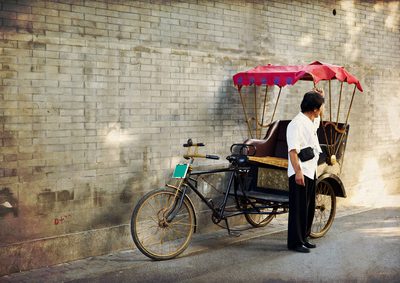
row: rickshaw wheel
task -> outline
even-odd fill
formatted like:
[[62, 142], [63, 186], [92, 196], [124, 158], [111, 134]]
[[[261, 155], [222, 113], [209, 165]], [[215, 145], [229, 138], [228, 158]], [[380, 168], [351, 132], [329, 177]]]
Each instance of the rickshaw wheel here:
[[195, 219], [194, 210], [186, 195], [179, 210], [173, 219], [167, 219], [172, 211], [176, 210], [179, 202], [180, 194], [175, 191], [165, 190], [161, 189], [152, 191], [145, 195], [138, 203], [134, 209], [131, 219], [131, 232], [133, 240], [140, 251], [145, 255], [154, 260], [164, 260], [174, 258], [183, 252], [189, 244], [193, 234], [195, 226]]
[[322, 180], [317, 184], [316, 193], [316, 204], [315, 213], [311, 230], [310, 236], [313, 238], [318, 238], [324, 236], [330, 228], [333, 222], [335, 216], [336, 210], [336, 197], [333, 189], [330, 183], [326, 180]]
[[[248, 213], [250, 214], [245, 214], [245, 217], [249, 224], [256, 228], [263, 227], [270, 223], [275, 216], [275, 214], [252, 214]], [[261, 212], [268, 212], [273, 213], [277, 211], [277, 208], [263, 208], [265, 209], [260, 209]], [[251, 205], [247, 204], [243, 204], [243, 209], [247, 209], [251, 208]]]
[[[275, 216], [274, 214], [245, 214], [245, 217], [248, 222], [254, 227], [258, 228], [259, 227], [263, 227], [270, 223]], [[272, 210], [270, 209], [264, 209], [260, 211], [265, 211]], [[271, 211], [276, 211], [276, 208], [275, 208]]]

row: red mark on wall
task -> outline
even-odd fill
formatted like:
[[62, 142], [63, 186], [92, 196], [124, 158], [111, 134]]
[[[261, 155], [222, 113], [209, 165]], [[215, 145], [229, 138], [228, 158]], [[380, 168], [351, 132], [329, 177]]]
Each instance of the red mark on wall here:
[[66, 221], [67, 218], [71, 217], [70, 213], [69, 215], [65, 215], [54, 219], [54, 225], [57, 225], [65, 223], [63, 222]]

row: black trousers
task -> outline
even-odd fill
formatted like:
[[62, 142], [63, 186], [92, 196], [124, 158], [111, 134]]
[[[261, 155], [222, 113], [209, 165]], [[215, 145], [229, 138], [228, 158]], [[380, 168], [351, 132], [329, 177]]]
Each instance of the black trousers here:
[[287, 248], [292, 249], [303, 244], [311, 232], [311, 227], [315, 211], [315, 195], [316, 185], [315, 176], [313, 180], [305, 176], [304, 175], [305, 182], [305, 186], [298, 185], [295, 181], [295, 174], [289, 178], [289, 212], [288, 229]]

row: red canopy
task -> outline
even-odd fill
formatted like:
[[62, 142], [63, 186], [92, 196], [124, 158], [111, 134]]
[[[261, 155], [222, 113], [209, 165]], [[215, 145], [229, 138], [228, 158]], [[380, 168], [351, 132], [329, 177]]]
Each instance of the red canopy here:
[[233, 76], [234, 83], [239, 89], [243, 86], [256, 85], [270, 85], [268, 86], [276, 85], [280, 87], [287, 85], [294, 85], [299, 80], [310, 80], [316, 83], [322, 80], [328, 80], [337, 79], [342, 82], [346, 82], [349, 84], [355, 84], [360, 91], [363, 91], [362, 87], [358, 79], [345, 70], [343, 67], [316, 61], [308, 65], [286, 66], [278, 66], [269, 64], [266, 66], [258, 66], [245, 72], [240, 72]]

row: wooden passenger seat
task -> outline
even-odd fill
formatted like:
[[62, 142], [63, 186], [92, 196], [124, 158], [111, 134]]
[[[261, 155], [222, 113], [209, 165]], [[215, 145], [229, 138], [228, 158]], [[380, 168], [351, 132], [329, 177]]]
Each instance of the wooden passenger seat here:
[[288, 151], [286, 139], [286, 130], [290, 120], [277, 120], [270, 126], [264, 139], [249, 139], [245, 141], [245, 144], [250, 144], [256, 146], [256, 154], [253, 156], [249, 156], [249, 160], [252, 162], [256, 162], [281, 168], [288, 168]]

